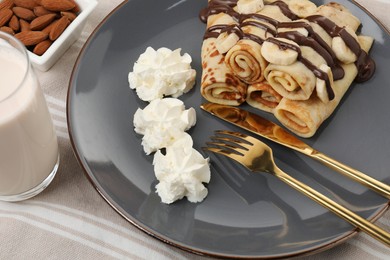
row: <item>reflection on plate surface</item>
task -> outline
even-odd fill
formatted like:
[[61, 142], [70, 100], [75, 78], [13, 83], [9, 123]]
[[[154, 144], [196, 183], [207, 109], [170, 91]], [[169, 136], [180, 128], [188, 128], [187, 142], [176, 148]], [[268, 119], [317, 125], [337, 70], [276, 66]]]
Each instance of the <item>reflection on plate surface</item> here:
[[[99, 192], [122, 216], [143, 230], [169, 243], [194, 252], [217, 256], [236, 257], [282, 257], [314, 252], [334, 245], [350, 236], [355, 229], [349, 224], [271, 176], [250, 174], [242, 167], [228, 159], [212, 155], [212, 179], [208, 186], [209, 194], [203, 203], [193, 204], [184, 199], [171, 205], [162, 204], [155, 190], [156, 181], [153, 170], [152, 157], [144, 154], [141, 144], [141, 137], [133, 131], [132, 118], [137, 108], [146, 106], [128, 86], [127, 76], [138, 56], [150, 45], [154, 48], [165, 47], [172, 49], [181, 48], [193, 57], [192, 65], [197, 71], [197, 86], [181, 98], [188, 107], [196, 107], [198, 120], [197, 125], [188, 132], [193, 136], [195, 148], [199, 150], [216, 128], [243, 131], [220, 121], [198, 108], [204, 102], [199, 93], [201, 71], [200, 51], [205, 25], [198, 20], [198, 11], [207, 5], [207, 1], [193, 0], [167, 0], [163, 1], [133, 0], [124, 4], [105, 20], [90, 38], [79, 57], [72, 76], [68, 96], [68, 120], [71, 139], [78, 158], [88, 177]], [[390, 36], [364, 12], [348, 1], [338, 1], [347, 7], [362, 20], [362, 33], [376, 38], [371, 54], [377, 64], [377, 72], [371, 80], [363, 84], [354, 84], [332, 117], [325, 122], [314, 137], [304, 141], [313, 147], [386, 183], [390, 183], [388, 152], [390, 148], [390, 138], [386, 138], [390, 131], [389, 110], [390, 87], [386, 75], [390, 59]], [[365, 218], [377, 218], [388, 205], [388, 201], [364, 187], [336, 173], [314, 161], [278, 145], [264, 141], [273, 148], [277, 163], [284, 171], [342, 204]], [[245, 106], [244, 107], [274, 121], [272, 116]]]

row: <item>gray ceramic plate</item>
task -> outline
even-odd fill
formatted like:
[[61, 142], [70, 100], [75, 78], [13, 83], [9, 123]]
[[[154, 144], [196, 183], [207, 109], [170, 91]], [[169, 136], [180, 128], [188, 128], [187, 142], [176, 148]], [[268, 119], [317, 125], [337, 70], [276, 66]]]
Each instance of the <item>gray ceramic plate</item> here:
[[[90, 38], [80, 54], [71, 79], [68, 97], [68, 121], [71, 138], [75, 152], [89, 179], [105, 200], [120, 214], [130, 222], [146, 232], [166, 242], [186, 250], [206, 255], [230, 257], [285, 257], [311, 253], [326, 249], [350, 237], [356, 232], [352, 226], [271, 176], [250, 174], [241, 167], [225, 158], [212, 156], [212, 179], [208, 186], [209, 194], [204, 202], [196, 204], [189, 203], [185, 199], [171, 205], [162, 204], [155, 191], [156, 181], [152, 165], [152, 156], [145, 156], [141, 146], [141, 137], [133, 131], [132, 118], [137, 108], [146, 106], [128, 86], [127, 76], [137, 58], [149, 46], [158, 47], [181, 48], [193, 57], [193, 67], [198, 71], [197, 86], [182, 98], [187, 107], [196, 107], [199, 122], [190, 132], [198, 151], [215, 129], [239, 130], [210, 116], [199, 109], [202, 99], [199, 93], [200, 69], [200, 49], [205, 26], [198, 20], [198, 13], [208, 2], [204, 0], [132, 0], [124, 4], [105, 19]], [[377, 64], [377, 73], [368, 83], [354, 84], [333, 116], [326, 121], [315, 136], [307, 141], [317, 149], [382, 181], [390, 183], [389, 168], [390, 134], [390, 92], [388, 74], [390, 55], [390, 37], [376, 22], [351, 2], [340, 1], [362, 20], [362, 32], [375, 37], [376, 41], [371, 53]], [[388, 206], [388, 201], [380, 196], [313, 161], [275, 144], [270, 144], [280, 167], [298, 179], [320, 191], [364, 217], [372, 220], [378, 218]], [[273, 120], [272, 116], [258, 112]]]

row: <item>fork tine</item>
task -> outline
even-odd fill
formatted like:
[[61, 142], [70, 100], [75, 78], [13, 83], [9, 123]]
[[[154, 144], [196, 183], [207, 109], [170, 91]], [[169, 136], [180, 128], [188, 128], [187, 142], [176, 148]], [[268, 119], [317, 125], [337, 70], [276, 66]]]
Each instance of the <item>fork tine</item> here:
[[[213, 147], [218, 148], [222, 150], [228, 151], [233, 153], [237, 153], [241, 155], [243, 155], [243, 153], [239, 151], [242, 150], [243, 152], [246, 151], [242, 148], [232, 145], [228, 143], [221, 142], [217, 142], [211, 141], [213, 142], [206, 142], [206, 145], [210, 146], [208, 147]], [[226, 149], [221, 149], [224, 148]], [[212, 139], [214, 139], [213, 137]]]
[[203, 150], [210, 151], [214, 153], [216, 153], [230, 158], [234, 160], [244, 166], [247, 167], [242, 161], [241, 159], [243, 156], [242, 154], [234, 153], [228, 150], [218, 148], [214, 147], [202, 147]]
[[229, 148], [233, 149], [237, 149], [247, 151], [253, 146], [251, 144], [245, 143], [241, 140], [219, 136], [213, 136], [209, 138], [217, 143], [223, 144], [229, 146]]
[[[247, 150], [251, 149], [253, 147], [253, 143], [252, 143], [245, 139], [249, 136], [247, 136], [245, 135], [240, 133], [223, 130], [217, 130], [216, 132], [215, 130], [216, 136], [214, 137], [210, 137], [213, 139], [220, 140], [226, 142], [233, 143], [238, 145], [241, 147], [245, 148]], [[220, 136], [218, 135], [222, 135], [225, 137]]]
[[252, 146], [259, 142], [268, 147], [266, 144], [255, 138], [249, 135], [243, 134], [244, 133], [235, 132], [227, 130], [216, 130], [215, 133], [217, 134], [221, 134], [229, 136], [229, 135], [239, 139], [235, 139], [238, 140], [236, 141], [241, 140], [242, 143], [239, 143], [242, 145], [245, 141], [245, 145], [246, 144], [250, 145], [245, 147], [249, 149], [252, 147]]

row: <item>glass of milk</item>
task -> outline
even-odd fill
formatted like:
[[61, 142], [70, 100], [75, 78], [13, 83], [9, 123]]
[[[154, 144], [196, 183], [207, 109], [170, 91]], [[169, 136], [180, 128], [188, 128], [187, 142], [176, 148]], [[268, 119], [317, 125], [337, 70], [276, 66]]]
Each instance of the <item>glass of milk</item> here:
[[57, 139], [49, 111], [37, 78], [32, 69], [26, 49], [23, 44], [10, 35], [0, 32], [0, 200], [7, 201], [20, 201], [33, 197], [45, 189], [54, 178], [59, 164], [59, 155]]

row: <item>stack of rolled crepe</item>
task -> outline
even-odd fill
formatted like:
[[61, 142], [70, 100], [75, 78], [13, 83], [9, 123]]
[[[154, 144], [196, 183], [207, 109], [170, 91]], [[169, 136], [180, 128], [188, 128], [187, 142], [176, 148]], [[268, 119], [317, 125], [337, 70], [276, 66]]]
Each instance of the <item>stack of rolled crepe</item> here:
[[[233, 26], [237, 24], [236, 19], [229, 15], [229, 13], [235, 13], [230, 5], [226, 4], [219, 6], [220, 5], [213, 6], [217, 11], [214, 13], [207, 14], [207, 27], [201, 51], [202, 65], [202, 70], [201, 93], [205, 98], [211, 102], [215, 103], [238, 106], [245, 101], [247, 90], [246, 84], [236, 77], [224, 62], [224, 56], [217, 49], [216, 41], [221, 32], [221, 28], [228, 26]], [[213, 1], [209, 1], [209, 7], [212, 7], [214, 3]]]
[[[218, 32], [214, 31], [213, 38], [205, 37], [204, 45], [212, 39], [215, 54], [218, 58], [218, 65], [213, 71], [221, 70], [239, 83], [235, 87], [241, 89], [245, 89], [245, 101], [256, 108], [273, 113], [282, 124], [301, 137], [312, 137], [323, 122], [331, 115], [354, 80], [366, 81], [371, 77], [375, 68], [374, 62], [366, 55], [374, 40], [370, 37], [356, 35], [356, 31], [360, 25], [360, 21], [343, 6], [336, 3], [330, 3], [318, 7], [308, 0], [268, 1], [264, 4], [261, 0], [210, 0], [208, 9], [208, 29], [217, 16], [228, 17], [219, 20]], [[205, 90], [211, 83], [202, 78], [201, 94], [212, 103], [228, 104], [221, 95], [218, 100], [205, 94]], [[202, 61], [210, 60], [210, 51], [202, 47]], [[240, 102], [230, 103], [230, 105], [239, 105], [244, 92], [240, 92]], [[229, 3], [229, 11], [224, 10], [225, 2]], [[203, 66], [203, 74], [208, 73]], [[234, 86], [225, 86], [234, 90]]]

